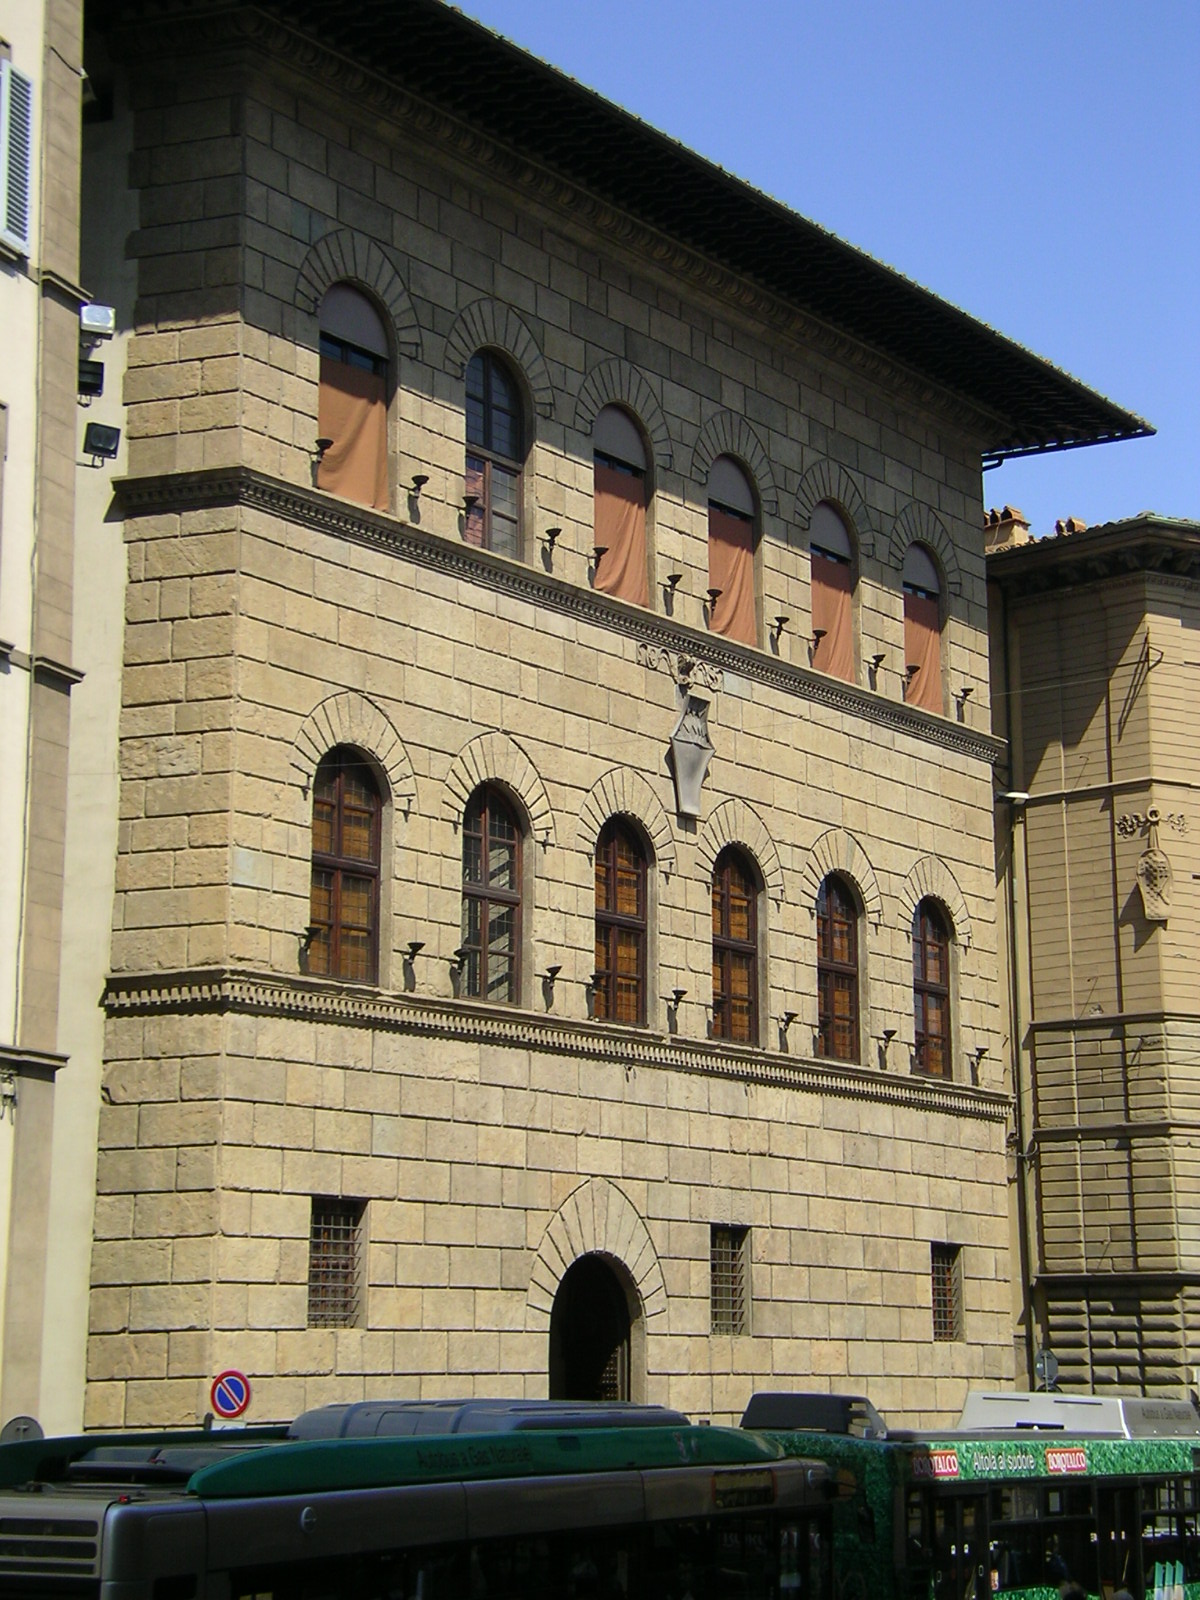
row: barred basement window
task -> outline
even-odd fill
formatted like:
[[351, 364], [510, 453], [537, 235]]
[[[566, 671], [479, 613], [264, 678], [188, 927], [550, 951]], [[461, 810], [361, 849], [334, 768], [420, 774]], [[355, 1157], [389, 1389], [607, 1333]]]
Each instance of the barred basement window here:
[[749, 1332], [749, 1228], [715, 1224], [710, 1228], [710, 1285], [711, 1329], [713, 1333], [742, 1334]]
[[312, 1197], [308, 1286], [308, 1327], [349, 1327], [359, 1324], [360, 1313], [365, 1202], [332, 1197]]
[[961, 1246], [933, 1242], [931, 1246], [931, 1277], [933, 1336], [936, 1341], [953, 1341], [963, 1339], [962, 1280]]

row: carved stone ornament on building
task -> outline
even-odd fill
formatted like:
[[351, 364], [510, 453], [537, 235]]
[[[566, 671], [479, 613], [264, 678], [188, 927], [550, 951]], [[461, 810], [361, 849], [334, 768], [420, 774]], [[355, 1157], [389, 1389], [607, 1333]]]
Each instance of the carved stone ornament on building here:
[[1129, 838], [1148, 831], [1152, 825], [1167, 825], [1178, 834], [1187, 834], [1188, 826], [1186, 815], [1182, 813], [1161, 814], [1157, 808], [1151, 807], [1147, 814], [1137, 813], [1125, 813], [1116, 819], [1116, 830], [1121, 837]]
[[723, 686], [723, 670], [680, 652], [675, 652], [664, 646], [639, 643], [637, 649], [639, 663], [652, 670], [665, 670], [672, 676], [678, 686], [685, 690], [693, 685], [715, 692]]
[[677, 810], [680, 816], [697, 818], [701, 816], [701, 789], [715, 751], [707, 732], [708, 697], [702, 694], [694, 694], [682, 686], [678, 691], [681, 707], [679, 716], [670, 738], [669, 761], [675, 788]]
[[1146, 815], [1149, 836], [1148, 845], [1139, 858], [1136, 873], [1145, 915], [1148, 921], [1166, 923], [1169, 916], [1173, 878], [1171, 863], [1165, 852], [1159, 848], [1158, 835], [1160, 813], [1156, 807], [1150, 807]]

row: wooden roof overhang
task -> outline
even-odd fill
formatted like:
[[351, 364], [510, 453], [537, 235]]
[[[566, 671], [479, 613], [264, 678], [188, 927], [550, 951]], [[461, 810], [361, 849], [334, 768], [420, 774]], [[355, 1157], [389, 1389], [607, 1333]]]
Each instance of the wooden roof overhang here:
[[562, 178], [644, 225], [680, 243], [964, 403], [983, 420], [985, 465], [1012, 457], [1153, 434], [1152, 426], [932, 293], [762, 193], [439, 0], [152, 0], [88, 0], [89, 14], [101, 22], [136, 27], [173, 17], [198, 23], [214, 14], [253, 9], [473, 128], [522, 159]]

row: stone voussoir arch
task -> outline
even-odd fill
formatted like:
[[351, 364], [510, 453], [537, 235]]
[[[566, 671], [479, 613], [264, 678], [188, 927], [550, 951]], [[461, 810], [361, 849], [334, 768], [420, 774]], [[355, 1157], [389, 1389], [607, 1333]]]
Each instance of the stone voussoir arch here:
[[710, 879], [718, 857], [723, 849], [730, 845], [743, 847], [753, 857], [762, 876], [768, 897], [778, 906], [784, 899], [784, 876], [778, 850], [764, 822], [755, 810], [740, 798], [734, 797], [723, 801], [715, 807], [704, 826], [697, 844], [697, 857], [700, 870]]
[[524, 808], [531, 833], [543, 846], [556, 843], [554, 816], [544, 784], [532, 760], [511, 737], [497, 732], [478, 735], [462, 749], [452, 763], [445, 780], [443, 795], [443, 814], [459, 828], [469, 799], [479, 785], [495, 782], [509, 790]]
[[513, 308], [497, 300], [485, 298], [472, 302], [460, 312], [451, 328], [446, 340], [446, 366], [452, 376], [461, 379], [472, 356], [482, 348], [497, 349], [507, 354], [518, 368], [531, 394], [534, 408], [540, 417], [552, 417], [555, 407], [553, 386], [546, 361], [532, 332]]
[[290, 765], [300, 793], [307, 800], [318, 764], [336, 746], [351, 746], [359, 750], [382, 771], [392, 803], [407, 816], [416, 802], [417, 790], [413, 766], [401, 737], [384, 711], [372, 700], [355, 691], [338, 691], [324, 698], [304, 719], [293, 742]]
[[403, 357], [420, 359], [422, 343], [420, 326], [412, 299], [398, 270], [386, 251], [374, 238], [349, 228], [342, 228], [323, 235], [307, 252], [297, 274], [295, 300], [300, 310], [315, 316], [326, 291], [335, 283], [346, 282], [363, 287], [381, 303], [390, 318], [397, 352]]
[[729, 455], [743, 463], [753, 480], [763, 511], [774, 516], [778, 510], [778, 492], [768, 456], [757, 434], [745, 418], [731, 411], [721, 411], [708, 419], [701, 429], [693, 453], [692, 469], [695, 482], [706, 485], [713, 462], [721, 455]]
[[[875, 533], [866, 501], [854, 477], [840, 464], [823, 459], [808, 468], [800, 479], [795, 498], [795, 531], [807, 533], [813, 512], [818, 504], [825, 502], [832, 504], [848, 522], [860, 556], [874, 557]], [[802, 541], [807, 548], [807, 537]]]
[[861, 844], [847, 830], [836, 828], [823, 833], [812, 846], [801, 872], [805, 901], [814, 914], [821, 885], [830, 874], [836, 874], [852, 882], [861, 898], [866, 916], [874, 927], [879, 928], [883, 913], [883, 898], [875, 872]]
[[656, 1331], [667, 1331], [668, 1300], [662, 1267], [647, 1228], [635, 1206], [625, 1193], [606, 1178], [593, 1178], [582, 1181], [563, 1202], [546, 1227], [532, 1265], [526, 1301], [526, 1331], [548, 1332], [556, 1293], [568, 1268], [584, 1255], [595, 1254], [622, 1265], [637, 1289], [645, 1322], [662, 1317], [665, 1325]]
[[909, 502], [899, 513], [892, 528], [889, 547], [889, 560], [898, 574], [902, 569], [905, 553], [911, 544], [920, 543], [932, 551], [942, 569], [949, 590], [956, 595], [961, 593], [962, 580], [961, 571], [953, 541], [941, 520], [929, 507], [915, 502]]
[[964, 895], [952, 872], [939, 858], [931, 855], [920, 859], [909, 872], [900, 890], [899, 905], [906, 930], [911, 932], [915, 911], [922, 900], [932, 898], [942, 906], [950, 920], [953, 937], [964, 948], [970, 947], [972, 936], [971, 920]]
[[647, 379], [638, 368], [622, 358], [611, 358], [600, 363], [587, 374], [576, 399], [575, 426], [580, 433], [590, 434], [600, 410], [611, 404], [620, 405], [632, 413], [648, 436], [655, 464], [662, 471], [672, 467], [673, 452], [669, 429], [657, 398]]
[[635, 771], [625, 767], [615, 767], [604, 773], [586, 797], [580, 810], [577, 828], [578, 847], [592, 856], [601, 827], [613, 816], [628, 817], [644, 831], [653, 847], [655, 866], [667, 876], [676, 870], [676, 845], [666, 811], [647, 779]]

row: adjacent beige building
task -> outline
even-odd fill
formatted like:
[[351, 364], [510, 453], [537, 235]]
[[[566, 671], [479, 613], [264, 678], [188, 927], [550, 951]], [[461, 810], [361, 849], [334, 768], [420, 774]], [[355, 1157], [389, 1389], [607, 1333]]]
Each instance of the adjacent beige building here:
[[[117, 676], [105, 686], [90, 677], [94, 628], [103, 624], [94, 605], [80, 624], [76, 567], [99, 557], [105, 540], [83, 513], [75, 479], [102, 476], [81, 463], [86, 424], [99, 414], [81, 406], [104, 341], [81, 328], [81, 307], [93, 298], [80, 281], [80, 122], [84, 97], [82, 0], [0, 0], [0, 501], [0, 1084], [0, 1420], [33, 1413], [50, 1429], [77, 1428], [82, 1417], [94, 1178], [103, 1027], [97, 1007], [107, 972], [115, 829], [114, 716], [107, 743], [80, 767], [90, 715], [101, 702], [114, 706]], [[108, 832], [90, 828], [86, 814], [106, 784], [111, 798]], [[119, 580], [104, 624], [117, 630], [114, 666], [119, 664]], [[89, 857], [90, 880], [72, 874], [72, 855]]]
[[96, 11], [108, 118], [88, 135], [110, 188], [104, 271], [134, 274], [124, 391], [128, 465], [114, 496], [127, 558], [120, 724], [120, 820], [98, 1164], [86, 1416], [90, 1425], [189, 1421], [206, 1409], [211, 1376], [232, 1365], [251, 1376], [255, 1417], [283, 1417], [331, 1396], [508, 1392], [647, 1396], [723, 1419], [765, 1384], [854, 1387], [899, 1419], [945, 1419], [971, 1384], [1013, 1378], [1005, 1143], [1010, 1124], [997, 971], [985, 560], [980, 528], [980, 457], [1141, 431], [1135, 419], [432, 0], [407, 0], [387, 30], [367, 5], [310, 3], [293, 26], [276, 7], [119, 5]]
[[1191, 806], [1200, 773], [1194, 731], [1194, 679], [1200, 667], [1200, 524], [1148, 514], [1098, 527], [1060, 523], [1058, 536], [1030, 542], [1023, 518], [1007, 509], [990, 517], [988, 573], [993, 593], [993, 716], [1011, 751], [997, 815], [1011, 974], [1010, 1017], [1019, 1093], [1015, 1148], [1021, 1269], [1029, 1311], [1019, 1363], [1031, 1376], [1039, 1349], [1055, 1355], [1062, 1387], [1176, 1395], [1200, 1387], [1200, 1225], [1196, 1155], [1200, 1085], [1200, 990], [1197, 983], [1197, 819]]

